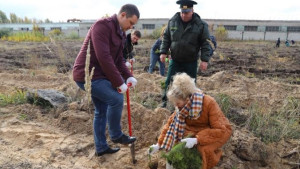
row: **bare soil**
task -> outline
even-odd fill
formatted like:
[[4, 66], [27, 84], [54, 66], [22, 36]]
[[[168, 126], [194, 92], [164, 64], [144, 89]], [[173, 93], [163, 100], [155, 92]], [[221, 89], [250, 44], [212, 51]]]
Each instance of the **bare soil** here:
[[[138, 81], [136, 88], [130, 92], [133, 135], [137, 137], [135, 146], [137, 163], [132, 165], [129, 147], [113, 144], [108, 137], [109, 144], [113, 146], [120, 146], [121, 150], [117, 153], [95, 158], [92, 125], [93, 114], [88, 112], [92, 105], [87, 105], [85, 93], [79, 90], [71, 77], [71, 68], [76, 56], [80, 49], [82, 41], [62, 41], [41, 43], [27, 42], [16, 43], [14, 42], [0, 41], [0, 94], [10, 94], [17, 90], [38, 89], [54, 89], [62, 92], [69, 97], [69, 104], [63, 107], [55, 108], [46, 108], [29, 104], [0, 106], [0, 168], [65, 168], [134, 169], [148, 169], [148, 161], [147, 150], [150, 145], [155, 144], [161, 127], [166, 121], [172, 110], [172, 106], [168, 105], [167, 109], [159, 108], [161, 96], [161, 84], [166, 78], [159, 75], [158, 70], [153, 74], [147, 74], [145, 67], [149, 66], [149, 52], [154, 40], [142, 39], [136, 49], [136, 62], [134, 66], [134, 74]], [[247, 114], [246, 108], [254, 102], [264, 107], [266, 112], [274, 111], [283, 105], [284, 99], [290, 96], [300, 99], [300, 46], [275, 48], [275, 42], [230, 42], [218, 42], [218, 47], [207, 71], [198, 73], [197, 85], [210, 95], [215, 96], [219, 93], [228, 94], [234, 101], [236, 111]], [[282, 140], [278, 143], [266, 144], [262, 142], [250, 132], [238, 126], [238, 122], [232, 122], [234, 132], [229, 142], [224, 146], [222, 159], [214, 169], [231, 169], [235, 168], [242, 169], [295, 169], [300, 168], [300, 140]], [[126, 101], [123, 109], [122, 126], [124, 132], [128, 134], [127, 111]], [[153, 158], [159, 160], [158, 168], [165, 168], [165, 162], [158, 153]]]

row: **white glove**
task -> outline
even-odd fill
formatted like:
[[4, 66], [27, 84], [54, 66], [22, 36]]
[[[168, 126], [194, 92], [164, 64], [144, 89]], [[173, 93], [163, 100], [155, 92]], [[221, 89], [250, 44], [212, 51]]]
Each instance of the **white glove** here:
[[137, 85], [137, 80], [133, 77], [129, 77], [126, 82], [127, 84], [131, 83], [132, 84], [131, 87], [135, 87], [136, 83]]
[[132, 63], [135, 63], [135, 58], [131, 58], [129, 61]]
[[151, 155], [158, 151], [160, 146], [157, 144], [159, 143], [151, 145], [149, 149], [148, 150], [148, 154]]
[[130, 63], [128, 62], [126, 62], [125, 65], [129, 68], [131, 68], [132, 67]]
[[187, 148], [191, 148], [195, 145], [197, 144], [197, 138], [184, 138], [186, 139], [182, 139], [181, 142], [186, 142], [185, 148], [186, 147]]
[[118, 92], [121, 93], [125, 93], [126, 92], [128, 88], [126, 84], [124, 83], [119, 87], [118, 88]]

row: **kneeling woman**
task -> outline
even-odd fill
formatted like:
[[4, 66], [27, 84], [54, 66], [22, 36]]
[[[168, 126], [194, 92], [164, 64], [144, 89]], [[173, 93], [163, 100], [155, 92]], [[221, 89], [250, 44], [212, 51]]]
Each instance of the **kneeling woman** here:
[[[159, 137], [157, 144], [151, 146], [151, 154], [161, 149], [168, 151], [178, 142], [186, 142], [186, 147], [189, 148], [196, 146], [202, 157], [202, 169], [210, 169], [217, 165], [222, 154], [221, 148], [231, 136], [232, 132], [231, 126], [228, 119], [224, 115], [217, 103], [211, 96], [204, 94], [201, 90], [197, 88], [193, 79], [185, 73], [181, 73], [174, 76], [172, 85], [168, 91], [167, 95], [169, 100], [175, 105], [175, 112], [170, 116]], [[188, 136], [193, 136], [190, 138], [184, 138]]]

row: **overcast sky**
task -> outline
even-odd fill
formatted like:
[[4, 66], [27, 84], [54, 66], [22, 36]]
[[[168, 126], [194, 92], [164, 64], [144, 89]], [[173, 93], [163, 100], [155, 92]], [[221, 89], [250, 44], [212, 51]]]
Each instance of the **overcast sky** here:
[[[39, 20], [44, 20], [47, 18], [54, 22], [63, 21], [74, 18], [81, 19], [96, 19], [100, 18], [106, 14], [111, 15], [117, 13], [122, 5], [129, 3], [135, 4], [139, 8], [141, 16], [140, 18], [169, 18], [179, 11], [179, 5], [176, 5], [176, 0], [98, 0], [47, 0], [49, 1], [41, 0], [0, 0], [0, 10], [4, 12], [8, 18], [10, 13], [14, 13], [19, 17], [23, 18], [26, 16], [31, 19], [35, 18]], [[199, 3], [194, 6], [194, 10], [204, 19], [239, 19], [262, 20], [300, 20], [300, 0], [213, 0], [194, 0]]]

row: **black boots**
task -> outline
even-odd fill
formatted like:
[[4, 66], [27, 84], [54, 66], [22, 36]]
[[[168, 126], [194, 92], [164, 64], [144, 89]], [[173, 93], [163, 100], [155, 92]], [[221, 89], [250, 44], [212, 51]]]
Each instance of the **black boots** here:
[[115, 140], [112, 140], [113, 143], [128, 144], [134, 143], [133, 142], [137, 139], [135, 137], [131, 137], [124, 134], [121, 136], [121, 137]]
[[95, 156], [101, 156], [105, 154], [110, 154], [118, 152], [120, 149], [121, 148], [108, 148], [108, 149], [100, 153], [95, 152]]

